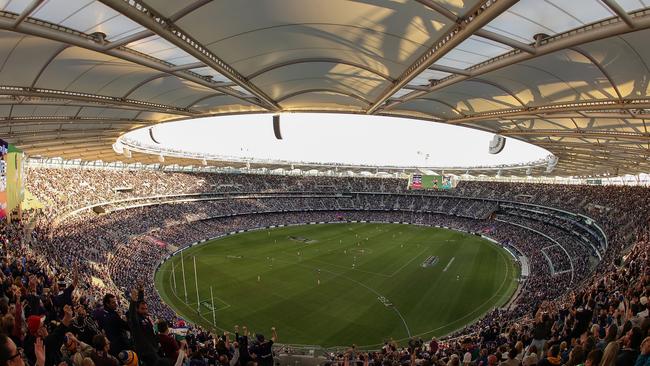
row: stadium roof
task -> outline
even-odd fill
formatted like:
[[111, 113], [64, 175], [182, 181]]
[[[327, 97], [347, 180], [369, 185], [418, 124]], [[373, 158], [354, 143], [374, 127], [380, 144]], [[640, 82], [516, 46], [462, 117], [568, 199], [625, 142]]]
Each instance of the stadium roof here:
[[[645, 124], [650, 115], [649, 81], [650, 77], [650, 1], [646, 0], [281, 0], [191, 0], [0, 0], [0, 137], [20, 147], [33, 156], [55, 156], [88, 160], [156, 162], [157, 156], [134, 153], [130, 159], [115, 153], [111, 146], [124, 132], [165, 121], [236, 113], [319, 112], [359, 113], [417, 118], [467, 126], [524, 140], [545, 148], [560, 158], [554, 175], [615, 174], [650, 172], [650, 135]], [[169, 164], [192, 162], [171, 158]]]

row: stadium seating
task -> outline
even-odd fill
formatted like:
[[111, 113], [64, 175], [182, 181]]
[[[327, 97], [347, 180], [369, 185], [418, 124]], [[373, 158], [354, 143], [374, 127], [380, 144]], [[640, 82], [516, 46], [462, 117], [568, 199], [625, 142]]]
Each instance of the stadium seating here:
[[[606, 352], [618, 341], [621, 345], [614, 363], [600, 365], [633, 366], [637, 359], [647, 363], [649, 340], [641, 350], [641, 340], [649, 334], [648, 299], [650, 288], [650, 246], [648, 227], [650, 196], [644, 187], [601, 187], [481, 182], [461, 182], [455, 190], [444, 192], [407, 192], [405, 181], [398, 179], [209, 174], [38, 168], [27, 171], [27, 189], [48, 205], [42, 212], [26, 212], [22, 221], [3, 225], [2, 245], [7, 258], [2, 264], [4, 307], [0, 299], [3, 333], [25, 348], [30, 361], [54, 365], [64, 360], [76, 365], [75, 352], [84, 352], [78, 344], [76, 351], [66, 351], [64, 342], [74, 339], [93, 345], [98, 344], [92, 336], [102, 329], [114, 344], [114, 326], [106, 323], [102, 300], [107, 293], [114, 294], [122, 304], [128, 303], [131, 289], [142, 288], [133, 298], [144, 295], [152, 317], [178, 323], [177, 315], [161, 301], [153, 287], [153, 273], [171, 249], [230, 232], [284, 224], [339, 221], [401, 222], [431, 226], [441, 226], [487, 235], [529, 260], [530, 272], [513, 300], [505, 307], [491, 311], [479, 321], [439, 341], [416, 340], [415, 344], [386, 344], [384, 348], [368, 354], [351, 350], [328, 354], [330, 362], [386, 364], [460, 364], [491, 365], [509, 354], [527, 366], [540, 360], [553, 361], [554, 347], [568, 342], [560, 352], [561, 364], [578, 365], [594, 352]], [[208, 353], [205, 341], [216, 336], [196, 327], [188, 338], [189, 347], [198, 354], [218, 361], [219, 356], [247, 359], [241, 352]], [[40, 316], [60, 322], [45, 339], [46, 361], [39, 360], [39, 344], [34, 342], [41, 331]], [[130, 328], [136, 351], [142, 354], [141, 334]], [[159, 355], [145, 354], [147, 364], [162, 362]], [[570, 353], [581, 347], [582, 359], [570, 359]], [[101, 206], [106, 213], [98, 216], [90, 207]]]

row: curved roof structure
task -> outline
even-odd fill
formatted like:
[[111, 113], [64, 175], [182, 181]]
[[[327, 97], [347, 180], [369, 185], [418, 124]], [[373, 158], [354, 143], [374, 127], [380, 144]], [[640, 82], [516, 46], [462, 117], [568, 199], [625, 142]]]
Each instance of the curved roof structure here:
[[[238, 113], [319, 112], [359, 113], [416, 118], [462, 125], [521, 139], [546, 148], [560, 159], [554, 174], [564, 175], [637, 173], [650, 171], [650, 135], [645, 124], [649, 114], [650, 46], [650, 0], [265, 0], [0, 0], [0, 136], [34, 156], [55, 156], [109, 161], [128, 160], [110, 147], [124, 132], [165, 121]], [[153, 163], [158, 158], [147, 154], [134, 154], [131, 160]]]

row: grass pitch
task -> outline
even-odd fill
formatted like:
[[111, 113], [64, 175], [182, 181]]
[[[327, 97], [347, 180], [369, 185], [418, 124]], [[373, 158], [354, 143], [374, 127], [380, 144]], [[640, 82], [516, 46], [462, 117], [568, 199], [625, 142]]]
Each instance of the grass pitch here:
[[[295, 226], [243, 233], [212, 241], [184, 251], [183, 256], [187, 289], [187, 304], [182, 277], [181, 257], [177, 255], [163, 264], [156, 276], [156, 286], [163, 299], [185, 318], [209, 328], [232, 330], [234, 325], [247, 325], [249, 329], [269, 336], [271, 326], [277, 327], [280, 343], [318, 345], [326, 347], [346, 345], [379, 346], [386, 338], [403, 339], [416, 335], [426, 338], [447, 334], [474, 321], [487, 311], [506, 302], [516, 288], [520, 269], [505, 250], [479, 237], [444, 229], [396, 224], [368, 224], [328, 224]], [[198, 312], [193, 262], [195, 258], [201, 307]], [[213, 326], [210, 286], [213, 292], [216, 322]], [[437, 258], [435, 265], [423, 267], [423, 263], [432, 256]]]

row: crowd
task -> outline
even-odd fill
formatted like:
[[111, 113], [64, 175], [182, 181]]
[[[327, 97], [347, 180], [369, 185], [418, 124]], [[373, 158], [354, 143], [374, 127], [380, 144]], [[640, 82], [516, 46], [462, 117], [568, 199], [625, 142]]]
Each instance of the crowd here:
[[[358, 220], [443, 226], [488, 235], [529, 260], [530, 270], [514, 300], [506, 307], [493, 310], [477, 322], [443, 340], [415, 338], [401, 345], [389, 340], [382, 349], [368, 354], [354, 348], [328, 355], [330, 362], [346, 365], [421, 365], [524, 366], [537, 365], [648, 366], [650, 354], [648, 303], [650, 292], [649, 196], [644, 188], [462, 182], [450, 192], [405, 192], [406, 181], [395, 179], [206, 174], [66, 169], [28, 169], [27, 188], [49, 207], [41, 214], [25, 215], [23, 222], [2, 225], [0, 321], [0, 364], [21, 366], [23, 361], [36, 365], [173, 365], [273, 365], [274, 329], [270, 338], [250, 339], [246, 328], [219, 335], [194, 327], [180, 334], [188, 326], [161, 301], [153, 287], [153, 273], [160, 260], [175, 250], [196, 241], [244, 229], [305, 222]], [[100, 216], [87, 209], [54, 225], [52, 218], [81, 207], [118, 199], [207, 192], [229, 194], [199, 201], [178, 200], [168, 203], [116, 210]], [[589, 221], [556, 213], [553, 207], [590, 216], [604, 229], [609, 247], [604, 250], [604, 238]], [[548, 207], [531, 210], [524, 202]], [[261, 193], [254, 197], [235, 196], [247, 192]], [[600, 263], [595, 259], [596, 251], [603, 255]]]
[[[37, 195], [42, 201], [52, 203], [47, 206], [53, 215], [98, 203], [129, 198], [149, 196], [187, 194], [209, 192], [277, 192], [300, 191], [325, 192], [355, 191], [372, 192], [398, 192], [406, 190], [407, 181], [403, 179], [383, 178], [336, 177], [245, 174], [190, 173], [145, 170], [123, 170], [60, 168], [28, 168], [25, 175], [30, 178], [26, 182], [27, 189]], [[73, 190], [76, 194], [72, 195], [68, 194]]]
[[[41, 366], [119, 366], [156, 365], [160, 366], [201, 365], [273, 365], [273, 359], [270, 346], [278, 338], [275, 329], [271, 330], [272, 337], [266, 341], [259, 333], [253, 340], [244, 325], [241, 334], [236, 328], [232, 336], [227, 332], [217, 335], [197, 327], [189, 328], [174, 316], [154, 319], [151, 307], [159, 305], [145, 300], [144, 276], [125, 293], [105, 291], [101, 297], [94, 297], [81, 280], [80, 261], [75, 261], [67, 271], [60, 271], [61, 267], [50, 266], [40, 253], [31, 247], [31, 239], [26, 239], [28, 228], [19, 223], [8, 224], [2, 221], [0, 239], [2, 246], [0, 253], [0, 364], [8, 366], [36, 365]], [[131, 268], [130, 279], [137, 275], [137, 271]]]

